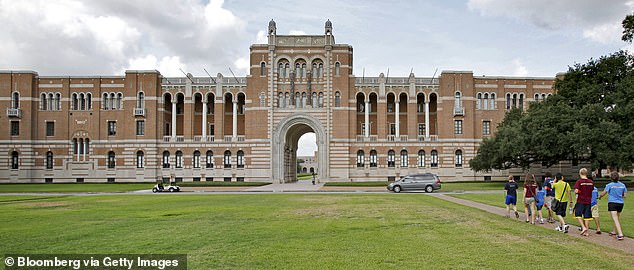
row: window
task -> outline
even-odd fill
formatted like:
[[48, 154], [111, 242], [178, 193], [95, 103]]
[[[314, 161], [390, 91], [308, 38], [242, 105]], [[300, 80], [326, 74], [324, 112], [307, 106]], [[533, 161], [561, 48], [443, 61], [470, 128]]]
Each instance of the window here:
[[136, 167], [139, 168], [144, 168], [144, 155], [143, 151], [138, 151], [136, 154]]
[[520, 111], [523, 111], [524, 107], [523, 109], [524, 99], [524, 94], [520, 94], [519, 97], [519, 107]]
[[137, 102], [137, 108], [141, 109], [144, 108], [144, 92], [140, 92], [138, 93]]
[[162, 167], [165, 168], [170, 168], [170, 155], [169, 151], [164, 151], [162, 157]]
[[491, 122], [489, 121], [483, 121], [483, 124], [482, 129], [483, 135], [490, 135], [490, 126]]
[[506, 110], [510, 110], [511, 106], [511, 95], [512, 94], [508, 93], [506, 95]]
[[482, 93], [477, 93], [476, 108], [478, 110], [482, 109], [481, 108], [482, 98]]
[[176, 154], [176, 168], [182, 168], [183, 166], [183, 155], [182, 151], [177, 151]]
[[240, 150], [240, 151], [237, 152], [237, 168], [244, 168], [245, 166], [244, 152]]
[[52, 151], [48, 151], [46, 155], [46, 169], [53, 169], [53, 155]]
[[193, 155], [193, 168], [200, 168], [200, 153], [199, 151], [195, 151]]
[[19, 93], [17, 92], [13, 92], [12, 97], [11, 108], [16, 109], [20, 108], [19, 107], [19, 104], [20, 100]]
[[419, 123], [418, 126], [418, 136], [424, 136], [425, 134], [425, 124], [421, 123]]
[[318, 97], [318, 106], [319, 108], [323, 108], [323, 96], [324, 96], [322, 92], [319, 92]]
[[389, 123], [389, 135], [395, 135], [396, 133], [396, 127], [395, 123]]
[[80, 93], [79, 96], [79, 106], [80, 110], [86, 110], [86, 102], [85, 95], [84, 93]]
[[260, 69], [260, 76], [265, 76], [266, 74], [266, 64], [265, 62], [261, 62], [260, 67], [261, 71]]
[[55, 131], [55, 122], [49, 121], [47, 121], [46, 124], [46, 136], [54, 136]]
[[47, 101], [47, 97], [46, 93], [42, 93], [40, 99], [40, 110], [47, 110], [47, 105], [48, 105]]
[[10, 132], [11, 136], [18, 136], [19, 134], [19, 121], [11, 121], [11, 130]]
[[140, 120], [136, 121], [136, 135], [139, 136], [143, 136], [144, 134], [145, 127], [144, 123], [145, 124], [144, 120]]
[[108, 94], [106, 93], [104, 93], [102, 98], [103, 110], [107, 110], [109, 109], [108, 98]]
[[335, 94], [335, 107], [340, 107], [341, 105], [341, 96], [340, 92], [337, 91]]
[[408, 154], [407, 150], [402, 150], [400, 154], [400, 160], [402, 169], [403, 168], [407, 168], [408, 166]]
[[117, 100], [116, 109], [122, 109], [123, 107], [123, 100], [122, 93], [118, 93], [117, 96]]
[[463, 130], [462, 129], [462, 125], [463, 121], [461, 120], [454, 120], [454, 133], [457, 134], [462, 134]]
[[78, 97], [77, 93], [72, 93], [72, 110], [78, 110]]
[[484, 110], [488, 110], [489, 108], [489, 94], [487, 93], [485, 93], [484, 96], [483, 108]]
[[460, 150], [456, 150], [455, 155], [455, 167], [462, 167], [463, 161], [462, 151]]
[[388, 167], [395, 167], [395, 151], [391, 150], [388, 151], [388, 156], [387, 160], [388, 164]]
[[455, 108], [461, 108], [461, 93], [459, 92], [455, 92]]
[[19, 169], [19, 155], [17, 151], [13, 151], [11, 157], [11, 169]]
[[214, 167], [213, 156], [213, 152], [211, 151], [207, 151], [206, 154], [206, 168], [212, 168]]
[[109, 151], [108, 154], [107, 163], [107, 167], [111, 169], [115, 168], [116, 164], [115, 159], [115, 155], [114, 151]]
[[512, 106], [513, 108], [517, 108], [517, 94], [513, 94], [512, 99]]
[[365, 162], [364, 152], [363, 150], [359, 150], [357, 153], [357, 159], [356, 164], [357, 162], [357, 167], [360, 168], [364, 167], [364, 160]]
[[341, 64], [338, 62], [336, 62], [335, 65], [335, 76], [339, 76], [340, 74], [340, 68]]
[[436, 150], [432, 150], [431, 153], [431, 162], [430, 166], [433, 168], [437, 168], [438, 166], [438, 154]]
[[496, 108], [496, 100], [495, 102], [496, 97], [495, 93], [491, 93], [490, 96], [490, 108], [491, 110], [495, 110]]
[[108, 121], [108, 134], [109, 136], [113, 136], [116, 135], [116, 121]]
[[91, 101], [92, 103], [92, 95], [91, 93], [87, 93], [86, 96], [86, 102], [87, 110], [91, 110], [92, 108]]
[[371, 150], [370, 155], [370, 167], [377, 167], [377, 154], [376, 150]]
[[224, 158], [223, 162], [224, 168], [231, 168], [231, 152], [227, 150], [227, 151], [224, 152]]
[[423, 168], [421, 167], [425, 167], [425, 151], [423, 150], [419, 150], [418, 153], [418, 167]]

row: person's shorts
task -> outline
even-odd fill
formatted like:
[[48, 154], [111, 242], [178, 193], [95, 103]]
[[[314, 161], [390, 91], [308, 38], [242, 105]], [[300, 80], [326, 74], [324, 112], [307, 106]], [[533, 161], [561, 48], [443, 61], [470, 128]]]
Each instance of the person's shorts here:
[[545, 200], [544, 205], [545, 206], [549, 209], [553, 208], [552, 207], [552, 203], [554, 202], [554, 197], [552, 196], [545, 196]]
[[506, 196], [505, 204], [508, 205], [516, 205], [516, 197], [509, 195]]
[[582, 217], [586, 220], [591, 220], [592, 218], [592, 213], [590, 204], [577, 203], [576, 205], [575, 203], [575, 217], [578, 218], [582, 218]]
[[599, 218], [599, 208], [598, 204], [593, 205], [595, 206], [591, 206], [591, 211], [593, 219], [594, 218]]
[[539, 211], [541, 211], [544, 205], [543, 204], [541, 205], [536, 205], [536, 209]]
[[623, 212], [622, 211], [624, 204], [620, 203], [616, 203], [610, 202], [608, 204], [608, 211], [615, 211], [621, 213], [619, 212]]
[[557, 209], [554, 209], [556, 215], [563, 217], [567, 216], [566, 215], [567, 210], [568, 206], [567, 207], [568, 202], [559, 202], [558, 205]]
[[533, 197], [528, 197], [524, 198], [524, 203], [526, 204], [530, 204], [535, 202], [535, 198]]

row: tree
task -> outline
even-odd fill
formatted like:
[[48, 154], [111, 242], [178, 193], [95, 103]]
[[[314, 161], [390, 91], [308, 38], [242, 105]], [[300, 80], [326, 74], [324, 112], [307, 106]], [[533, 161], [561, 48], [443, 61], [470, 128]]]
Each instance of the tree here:
[[622, 25], [624, 29], [623, 31], [622, 40], [631, 43], [634, 39], [634, 14], [630, 14], [632, 15], [627, 15], [625, 19], [623, 20]]
[[634, 161], [634, 124], [630, 118], [634, 113], [634, 58], [622, 51], [616, 53], [570, 67], [564, 78], [555, 82], [556, 94], [543, 102], [531, 104], [525, 113], [515, 110], [508, 113], [493, 138], [483, 140], [476, 157], [470, 161], [470, 167], [477, 171], [488, 171], [492, 169], [505, 169], [516, 167], [527, 169], [533, 163], [540, 162], [547, 166], [551, 166], [561, 161], [574, 159], [591, 162], [594, 168], [604, 168], [609, 165], [624, 168], [631, 168]]

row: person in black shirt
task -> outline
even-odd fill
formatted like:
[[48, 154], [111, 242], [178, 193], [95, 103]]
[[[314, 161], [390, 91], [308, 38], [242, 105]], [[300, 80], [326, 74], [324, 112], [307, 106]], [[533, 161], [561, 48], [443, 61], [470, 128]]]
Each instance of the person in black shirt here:
[[508, 181], [505, 185], [504, 189], [506, 192], [505, 202], [506, 206], [507, 213], [506, 217], [510, 217], [510, 206], [511, 204], [516, 218], [519, 218], [519, 214], [517, 210], [516, 204], [517, 200], [517, 192], [518, 186], [516, 182], [514, 180], [512, 175], [510, 175], [509, 174]]

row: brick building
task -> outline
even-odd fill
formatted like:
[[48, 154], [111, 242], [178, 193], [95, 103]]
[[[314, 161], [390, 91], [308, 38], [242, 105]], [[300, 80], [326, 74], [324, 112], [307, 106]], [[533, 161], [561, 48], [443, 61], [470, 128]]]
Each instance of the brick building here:
[[178, 78], [164, 77], [157, 71], [128, 70], [123, 76], [78, 77], [58, 76], [40, 76], [34, 71], [0, 71], [0, 105], [7, 113], [0, 115], [0, 122], [7, 125], [0, 137], [0, 182], [118, 182], [167, 180], [184, 181], [291, 181], [295, 179], [297, 142], [300, 136], [308, 132], [315, 132], [317, 140], [318, 173], [323, 181], [355, 181], [392, 179], [414, 172], [431, 172], [439, 174], [444, 180], [468, 180], [501, 179], [507, 172], [499, 171], [483, 174], [473, 172], [468, 165], [483, 137], [491, 136], [507, 111], [513, 107], [526, 108], [530, 102], [538, 102], [552, 93], [554, 78], [476, 77], [470, 71], [443, 71], [437, 78], [377, 76], [360, 78], [352, 76], [353, 46], [335, 42], [330, 21], [326, 22], [323, 35], [276, 35], [276, 22], [270, 21], [268, 29], [268, 44], [253, 44], [250, 48], [250, 71], [248, 77], [184, 77]]

